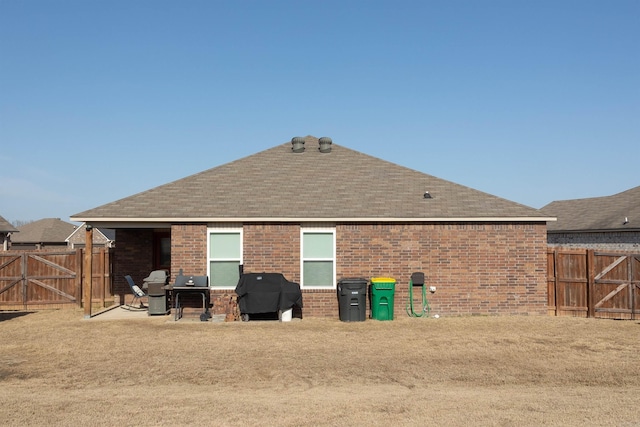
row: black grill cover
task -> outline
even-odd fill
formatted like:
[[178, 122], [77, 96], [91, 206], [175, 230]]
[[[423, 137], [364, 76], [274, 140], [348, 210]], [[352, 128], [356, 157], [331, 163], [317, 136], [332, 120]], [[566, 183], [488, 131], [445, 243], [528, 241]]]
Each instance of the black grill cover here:
[[238, 302], [241, 313], [268, 313], [287, 310], [295, 306], [302, 307], [302, 296], [299, 284], [294, 282], [290, 282], [280, 273], [247, 273], [242, 275], [236, 287], [235, 291], [238, 296]]
[[303, 307], [302, 300], [302, 296], [299, 283], [285, 281], [287, 282], [283, 283], [280, 302], [280, 310], [284, 311], [290, 309], [295, 306], [301, 308]]

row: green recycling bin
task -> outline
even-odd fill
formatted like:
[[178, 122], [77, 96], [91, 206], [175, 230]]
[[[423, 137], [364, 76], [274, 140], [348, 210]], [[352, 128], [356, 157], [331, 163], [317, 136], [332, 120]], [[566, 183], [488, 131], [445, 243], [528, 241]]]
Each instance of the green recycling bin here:
[[377, 320], [393, 320], [394, 314], [394, 297], [396, 280], [392, 278], [383, 277], [371, 278], [371, 318]]

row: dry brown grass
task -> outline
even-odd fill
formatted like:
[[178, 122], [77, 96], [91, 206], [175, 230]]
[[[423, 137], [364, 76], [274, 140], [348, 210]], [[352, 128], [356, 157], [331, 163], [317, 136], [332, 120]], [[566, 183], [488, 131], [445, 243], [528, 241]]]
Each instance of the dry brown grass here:
[[430, 319], [401, 318], [390, 322], [373, 321], [346, 323], [337, 320], [308, 319], [290, 322], [173, 323], [165, 317], [103, 322], [84, 319], [80, 311], [46, 311], [17, 316], [0, 313], [0, 419], [3, 425], [222, 425], [227, 426], [380, 425], [640, 425], [640, 322], [542, 317], [465, 317]]

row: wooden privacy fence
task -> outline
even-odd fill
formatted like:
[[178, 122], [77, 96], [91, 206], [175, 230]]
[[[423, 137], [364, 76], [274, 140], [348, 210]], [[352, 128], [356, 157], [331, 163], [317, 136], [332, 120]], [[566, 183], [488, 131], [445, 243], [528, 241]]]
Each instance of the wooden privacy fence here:
[[[638, 319], [640, 314], [640, 253], [615, 253], [590, 250], [572, 250], [556, 248], [547, 248], [547, 269], [548, 311], [549, 315], [626, 319]], [[83, 266], [84, 248], [67, 251], [18, 251], [0, 252], [0, 310], [17, 310], [78, 307], [83, 305]], [[92, 251], [92, 288], [91, 305], [95, 307], [106, 307], [115, 303], [112, 285], [112, 272], [113, 249], [100, 248]]]
[[[64, 251], [18, 251], [0, 252], [0, 309], [20, 310], [74, 307], [80, 307], [83, 302], [83, 266], [84, 248]], [[111, 279], [111, 265], [113, 254], [112, 249], [100, 248], [92, 251], [92, 306], [106, 307], [114, 303]]]
[[573, 250], [554, 248], [549, 248], [547, 252], [548, 286], [548, 314], [560, 316], [591, 317], [617, 319], [636, 319], [640, 313], [640, 254], [607, 252], [592, 250]]

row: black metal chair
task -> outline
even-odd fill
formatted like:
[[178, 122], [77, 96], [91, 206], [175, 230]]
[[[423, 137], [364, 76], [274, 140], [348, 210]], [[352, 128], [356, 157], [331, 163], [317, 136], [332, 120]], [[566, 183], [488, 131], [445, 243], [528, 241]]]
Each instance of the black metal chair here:
[[[130, 275], [126, 275], [125, 278], [130, 287], [134, 297], [130, 304], [122, 306], [122, 308], [130, 310], [135, 309], [139, 310], [148, 308], [142, 303], [141, 298], [148, 296], [138, 285], [136, 285], [134, 281]], [[134, 307], [136, 300], [139, 304], [139, 307]]]

